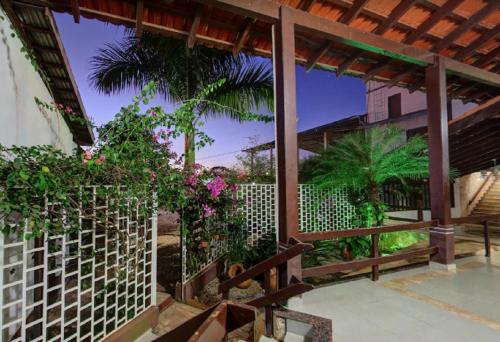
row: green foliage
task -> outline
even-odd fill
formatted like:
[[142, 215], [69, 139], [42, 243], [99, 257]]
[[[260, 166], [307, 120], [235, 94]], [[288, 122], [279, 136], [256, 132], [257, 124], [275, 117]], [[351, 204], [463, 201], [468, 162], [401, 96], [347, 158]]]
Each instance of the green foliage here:
[[274, 234], [265, 235], [261, 237], [255, 246], [249, 246], [247, 243], [247, 232], [244, 226], [241, 226], [240, 229], [236, 229], [231, 232], [230, 245], [228, 260], [230, 264], [242, 263], [246, 269], [257, 264], [276, 254], [277, 246], [276, 238]]
[[244, 219], [241, 212], [237, 211], [238, 203], [235, 192], [238, 190], [239, 174], [229, 170], [207, 169], [198, 164], [193, 164], [184, 170], [184, 182], [186, 189], [185, 193], [186, 199], [181, 209], [182, 231], [185, 241], [188, 258], [187, 263], [187, 273], [192, 274], [198, 269], [198, 265], [207, 261], [213, 249], [222, 241], [229, 240], [229, 246], [236, 245], [237, 249], [241, 251], [241, 246], [235, 244], [240, 242], [234, 239], [244, 233]]
[[258, 136], [249, 137], [249, 145], [244, 148], [244, 152], [236, 156], [237, 163], [236, 168], [242, 170], [247, 176], [247, 181], [257, 183], [275, 183], [275, 171], [274, 164], [272, 167], [269, 155], [263, 155], [263, 153], [248, 151], [248, 149], [259, 145]]
[[316, 266], [320, 264], [322, 260], [339, 259], [341, 258], [341, 252], [337, 242], [332, 240], [322, 240], [318, 241], [313, 241], [312, 243], [314, 247], [313, 249], [302, 254], [302, 267], [305, 268]]
[[383, 214], [386, 207], [380, 204], [380, 186], [389, 181], [397, 181], [404, 183], [408, 180], [422, 179], [428, 176], [428, 165], [427, 146], [425, 140], [421, 137], [413, 137], [404, 143], [404, 130], [390, 126], [383, 128], [372, 128], [365, 131], [348, 134], [337, 141], [335, 145], [328, 149], [321, 155], [321, 159], [314, 174], [314, 182], [326, 187], [345, 187], [349, 190], [351, 203], [357, 207], [366, 214], [364, 219], [365, 223], [374, 220], [378, 226], [383, 223]]
[[300, 160], [299, 165], [299, 183], [303, 184], [312, 183], [315, 175], [315, 171], [321, 162], [321, 156], [312, 155]]
[[359, 236], [357, 237], [347, 237], [339, 239], [339, 246], [341, 250], [346, 249], [351, 252], [354, 258], [361, 257], [365, 257], [370, 255], [371, 247], [371, 236]]
[[[188, 100], [173, 113], [164, 112], [159, 105], [143, 110], [157, 92], [154, 82], [146, 85], [139, 95], [135, 97], [130, 105], [121, 108], [112, 121], [96, 128], [99, 138], [95, 145], [88, 148], [82, 153], [77, 151], [72, 155], [68, 155], [50, 146], [36, 146], [28, 147], [18, 146], [8, 147], [0, 146], [0, 219], [7, 218], [7, 223], [4, 227], [4, 233], [22, 230], [24, 220], [30, 219], [30, 232], [26, 237], [39, 236], [45, 231], [55, 231], [61, 233], [78, 227], [65, 227], [61, 221], [48, 219], [45, 199], [58, 202], [58, 208], [64, 208], [67, 215], [78, 215], [77, 210], [79, 200], [88, 201], [88, 198], [81, 198], [81, 188], [90, 185], [107, 185], [99, 191], [111, 194], [126, 189], [128, 197], [136, 199], [138, 206], [153, 210], [152, 206], [140, 206], [139, 204], [151, 201], [153, 192], [157, 193], [157, 204], [172, 211], [178, 211], [186, 202], [183, 171], [181, 167], [182, 159], [171, 151], [171, 140], [189, 131], [198, 138], [198, 145], [203, 146], [213, 140], [196, 127], [186, 124], [186, 118], [191, 110], [222, 85], [225, 80], [221, 80], [201, 92], [198, 97]], [[54, 104], [47, 104], [36, 99], [37, 104], [45, 110], [52, 110], [62, 114], [75, 115], [70, 109]]]
[[399, 250], [404, 249], [413, 245], [420, 241], [424, 241], [428, 239], [428, 234], [420, 232], [402, 231], [403, 232], [385, 233], [380, 235], [379, 246], [379, 250], [382, 255], [386, 254], [390, 254]]
[[[249, 113], [260, 108], [271, 109], [273, 101], [273, 83], [271, 70], [264, 64], [242, 54], [235, 58], [228, 52], [197, 45], [191, 49], [187, 48], [184, 41], [146, 32], [138, 39], [132, 34], [119, 44], [110, 44], [104, 49], [99, 50], [98, 55], [92, 59], [92, 72], [90, 79], [93, 85], [100, 91], [107, 94], [118, 92], [128, 88], [140, 88], [152, 81], [157, 83], [156, 92], [174, 103], [181, 103], [194, 98], [204, 98], [192, 106], [186, 116], [185, 125], [194, 127], [204, 117], [228, 117], [239, 122], [253, 120], [268, 122], [273, 118]], [[185, 155], [189, 163], [194, 163], [195, 138], [187, 128], [186, 131]], [[203, 94], [210, 85], [217, 84], [221, 79], [226, 81], [207, 93]]]
[[355, 227], [361, 227], [359, 228], [367, 227], [371, 227], [377, 225], [384, 220], [386, 216], [385, 213], [388, 208], [386, 204], [379, 202], [372, 203], [370, 202], [359, 203], [355, 208], [356, 210], [355, 215], [352, 219], [352, 225]]

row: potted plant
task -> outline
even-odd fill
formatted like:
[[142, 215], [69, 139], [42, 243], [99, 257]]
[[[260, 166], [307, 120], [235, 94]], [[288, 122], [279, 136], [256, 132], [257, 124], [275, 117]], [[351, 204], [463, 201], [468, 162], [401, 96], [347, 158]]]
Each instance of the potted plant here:
[[[245, 270], [243, 263], [247, 249], [246, 244], [246, 238], [245, 233], [240, 224], [232, 224], [230, 231], [230, 247], [228, 256], [227, 261], [227, 277], [232, 278], [244, 272]], [[247, 280], [237, 285], [237, 287], [241, 289], [245, 289], [249, 287], [252, 283], [253, 279], [247, 279]]]

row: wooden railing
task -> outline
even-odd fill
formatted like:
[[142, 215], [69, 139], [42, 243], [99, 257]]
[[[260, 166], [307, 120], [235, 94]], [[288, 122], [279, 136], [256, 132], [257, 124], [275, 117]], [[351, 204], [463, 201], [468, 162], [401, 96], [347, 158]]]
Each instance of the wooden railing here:
[[488, 174], [488, 175], [472, 197], [467, 204], [466, 213], [469, 214], [472, 212], [473, 208], [478, 201], [480, 195], [485, 193], [486, 189], [486, 186], [489, 185], [491, 186], [494, 183], [489, 181], [491, 181], [493, 176], [493, 172], [492, 172]]
[[438, 246], [432, 246], [416, 249], [406, 252], [397, 253], [386, 256], [380, 256], [378, 245], [380, 234], [385, 233], [425, 229], [437, 225], [437, 221], [433, 220], [407, 224], [376, 227], [312, 233], [302, 233], [297, 236], [303, 241], [310, 241], [331, 239], [343, 237], [348, 237], [371, 236], [371, 254], [370, 258], [332, 264], [317, 266], [303, 269], [302, 273], [303, 277], [319, 276], [347, 270], [357, 269], [372, 266], [371, 277], [374, 282], [379, 279], [379, 265], [387, 263], [425, 255], [432, 255], [438, 252]]
[[468, 223], [477, 224], [483, 224], [483, 231], [485, 250], [485, 256], [490, 258], [491, 254], [491, 245], [489, 233], [489, 222], [500, 222], [500, 213], [495, 215], [471, 216], [457, 218], [453, 218], [452, 221], [453, 224], [464, 224]]
[[248, 305], [259, 308], [265, 306], [266, 333], [269, 337], [272, 333], [272, 304], [296, 296], [313, 289], [312, 285], [302, 283], [302, 282], [293, 276], [287, 287], [280, 289], [277, 288], [277, 267], [285, 263], [289, 260], [300, 255], [300, 254], [313, 248], [313, 244], [304, 243], [294, 238], [289, 241], [290, 245], [281, 245], [279, 253], [261, 262], [238, 275], [220, 284], [218, 293], [222, 293], [224, 299], [228, 299], [230, 289], [247, 280], [263, 274], [265, 275], [264, 284], [265, 295], [246, 303]]
[[255, 307], [244, 304], [234, 303], [224, 301], [207, 309], [163, 335], [154, 340], [154, 342], [162, 342], [185, 341], [193, 342], [198, 341], [225, 341], [227, 334], [234, 330], [239, 328], [246, 324], [255, 321]]

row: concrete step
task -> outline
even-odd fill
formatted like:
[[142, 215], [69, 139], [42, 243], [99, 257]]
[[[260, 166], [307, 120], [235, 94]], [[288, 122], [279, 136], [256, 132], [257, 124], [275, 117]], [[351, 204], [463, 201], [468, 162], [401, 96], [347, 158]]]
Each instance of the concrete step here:
[[482, 203], [475, 208], [478, 209], [483, 208], [490, 209], [495, 209], [500, 210], [500, 203], [492, 203], [486, 202], [488, 203]]

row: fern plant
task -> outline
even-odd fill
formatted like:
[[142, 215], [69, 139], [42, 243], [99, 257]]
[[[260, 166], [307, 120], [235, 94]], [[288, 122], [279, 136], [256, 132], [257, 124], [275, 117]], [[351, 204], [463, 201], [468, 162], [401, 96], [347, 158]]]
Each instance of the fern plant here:
[[[381, 201], [381, 186], [386, 182], [395, 180], [404, 183], [408, 180], [415, 180], [428, 177], [428, 158], [426, 141], [421, 137], [414, 137], [405, 141], [405, 130], [392, 126], [378, 127], [345, 135], [332, 146], [324, 152], [318, 162], [314, 175], [313, 181], [321, 186], [328, 187], [347, 187], [352, 204], [359, 208], [365, 206], [367, 202], [372, 210], [373, 224], [379, 225], [383, 224], [384, 212], [386, 208]], [[366, 218], [360, 221], [370, 222]]]

